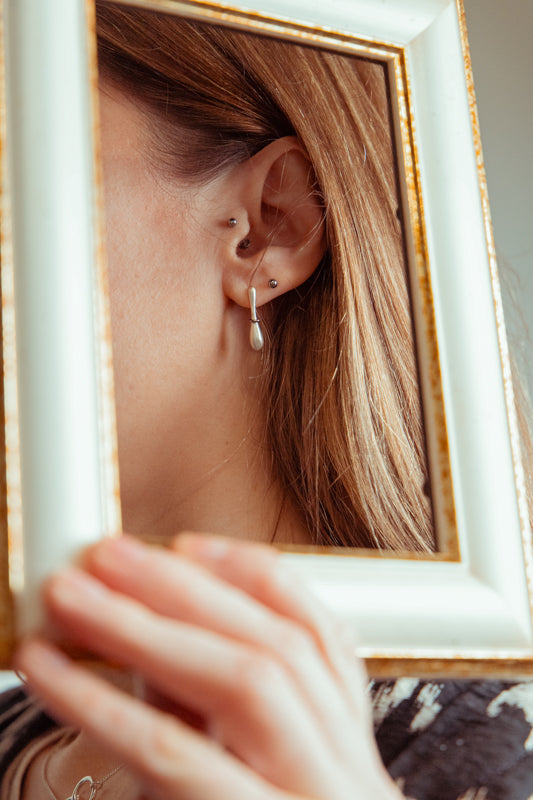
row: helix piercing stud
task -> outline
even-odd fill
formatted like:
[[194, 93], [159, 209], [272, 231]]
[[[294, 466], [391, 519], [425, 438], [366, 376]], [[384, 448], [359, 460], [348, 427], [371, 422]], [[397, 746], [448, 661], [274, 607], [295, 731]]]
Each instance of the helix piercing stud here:
[[273, 289], [275, 289], [278, 285], [278, 281], [275, 279], [270, 279], [268, 283], [269, 287]]
[[237, 226], [237, 219], [233, 217], [228, 220], [228, 226], [230, 227], [234, 227], [236, 224]]

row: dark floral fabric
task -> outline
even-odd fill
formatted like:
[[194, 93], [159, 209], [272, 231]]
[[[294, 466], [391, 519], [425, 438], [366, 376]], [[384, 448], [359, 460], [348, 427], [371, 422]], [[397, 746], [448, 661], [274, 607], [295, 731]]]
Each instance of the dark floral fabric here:
[[370, 690], [374, 712], [375, 735], [382, 758], [389, 772], [409, 800], [533, 800], [533, 682], [509, 683], [494, 681], [454, 681], [432, 682], [403, 678], [395, 681], [371, 683]]

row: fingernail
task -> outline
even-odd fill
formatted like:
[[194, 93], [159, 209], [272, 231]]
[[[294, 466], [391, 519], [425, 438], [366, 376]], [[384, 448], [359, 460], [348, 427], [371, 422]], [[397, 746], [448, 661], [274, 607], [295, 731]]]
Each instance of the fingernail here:
[[230, 542], [227, 538], [221, 537], [216, 537], [205, 535], [184, 534], [177, 538], [177, 549], [183, 553], [202, 560], [215, 561], [219, 560], [226, 556], [230, 549]]
[[123, 535], [115, 538], [108, 537], [90, 548], [86, 552], [86, 561], [103, 566], [116, 568], [117, 564], [132, 563], [136, 564], [146, 559], [148, 552], [147, 547], [140, 542], [128, 536]]
[[69, 663], [68, 659], [56, 649], [41, 640], [34, 638], [22, 640], [14, 657], [14, 666], [16, 670], [24, 673], [25, 677], [31, 680], [33, 676], [41, 677], [45, 674], [53, 674], [57, 677], [57, 672], [68, 667]]
[[70, 567], [52, 576], [47, 582], [45, 590], [46, 599], [62, 606], [77, 607], [81, 606], [86, 609], [88, 599], [96, 600], [101, 599], [104, 594], [104, 589], [100, 582], [78, 569]]

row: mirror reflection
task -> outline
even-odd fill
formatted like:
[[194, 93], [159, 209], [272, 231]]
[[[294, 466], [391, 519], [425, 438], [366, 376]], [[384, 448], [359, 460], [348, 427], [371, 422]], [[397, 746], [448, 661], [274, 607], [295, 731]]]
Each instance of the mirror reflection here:
[[386, 71], [381, 63], [144, 10], [97, 3], [102, 148], [124, 530], [162, 540], [185, 528], [274, 543], [433, 551], [434, 543], [424, 439]]

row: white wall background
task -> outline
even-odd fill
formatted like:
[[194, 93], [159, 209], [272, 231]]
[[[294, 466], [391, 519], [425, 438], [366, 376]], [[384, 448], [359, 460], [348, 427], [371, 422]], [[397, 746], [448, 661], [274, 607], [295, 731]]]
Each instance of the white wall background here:
[[533, 0], [464, 0], [490, 201], [503, 292], [507, 326], [521, 368], [529, 383], [530, 395], [533, 399], [533, 112]]

